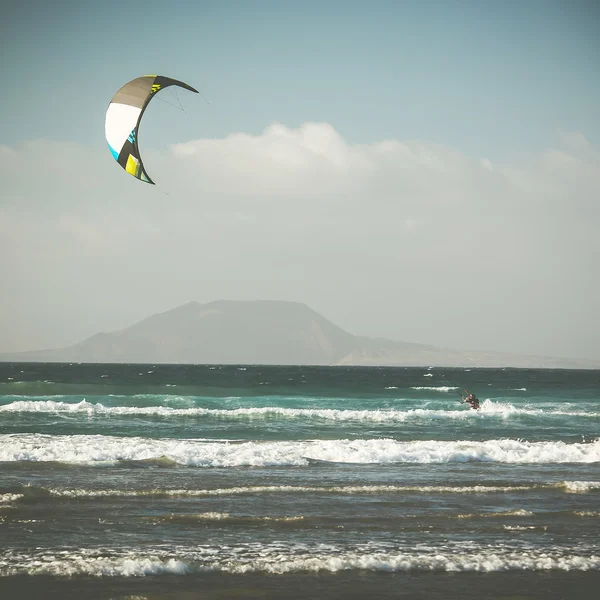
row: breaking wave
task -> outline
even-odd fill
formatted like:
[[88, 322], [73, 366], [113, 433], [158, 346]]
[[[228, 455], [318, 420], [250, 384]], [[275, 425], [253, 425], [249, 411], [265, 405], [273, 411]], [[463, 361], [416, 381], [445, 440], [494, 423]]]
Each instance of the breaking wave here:
[[460, 389], [456, 386], [412, 386], [411, 389], [418, 390], [430, 391], [443, 392], [447, 392], [456, 390]]
[[36, 497], [44, 498], [49, 497], [86, 499], [105, 498], [149, 498], [223, 497], [243, 495], [288, 494], [329, 494], [352, 495], [421, 493], [428, 494], [489, 494], [508, 493], [537, 490], [560, 491], [567, 493], [585, 494], [596, 490], [600, 491], [600, 482], [584, 481], [565, 481], [554, 483], [536, 483], [497, 485], [389, 485], [272, 485], [238, 486], [223, 488], [172, 489], [164, 488], [138, 489], [61, 489], [27, 485], [21, 486], [18, 491], [0, 494], [0, 504], [14, 503], [24, 498], [30, 500]]
[[600, 556], [579, 547], [575, 554], [571, 548], [557, 548], [547, 551], [533, 549], [500, 547], [493, 549], [486, 547], [452, 548], [448, 547], [411, 549], [401, 548], [389, 548], [384, 545], [368, 544], [349, 550], [343, 550], [337, 546], [320, 544], [312, 548], [304, 544], [295, 546], [277, 542], [269, 544], [239, 544], [232, 547], [198, 546], [193, 549], [181, 548], [168, 552], [160, 548], [150, 549], [144, 553], [133, 550], [97, 549], [64, 550], [38, 549], [28, 553], [6, 552], [0, 555], [0, 576], [31, 575], [114, 577], [136, 577], [169, 574], [182, 575], [213, 571], [236, 574], [261, 573], [276, 575], [297, 572], [335, 572], [356, 570], [378, 572], [435, 571], [448, 572], [553, 571], [583, 571], [600, 569]]
[[121, 461], [159, 461], [163, 464], [185, 465], [190, 467], [293, 466], [308, 466], [312, 459], [321, 462], [368, 464], [414, 463], [421, 464], [483, 462], [516, 464], [587, 463], [600, 462], [600, 438], [591, 443], [533, 442], [510, 439], [501, 439], [481, 441], [397, 441], [393, 439], [327, 440], [264, 442], [220, 442], [191, 439], [157, 439], [134, 437], [129, 438], [98, 435], [53, 436], [38, 434], [0, 434], [0, 461], [17, 461], [77, 463], [117, 463]]
[[[418, 408], [402, 410], [385, 408], [372, 410], [292, 408], [275, 406], [222, 409], [198, 407], [146, 406], [108, 406], [83, 400], [75, 403], [47, 399], [31, 401], [18, 400], [0, 407], [0, 413], [29, 413], [78, 414], [88, 416], [140, 416], [164, 418], [183, 417], [200, 417], [222, 419], [254, 419], [278, 417], [285, 419], [318, 419], [336, 422], [349, 421], [383, 423], [398, 423], [413, 419], [468, 419], [492, 416], [505, 418], [514, 415], [544, 416], [599, 417], [600, 413], [590, 412], [520, 408], [511, 404], [488, 399], [482, 402], [480, 411], [474, 411], [460, 405], [453, 409], [440, 409]], [[414, 388], [418, 389], [436, 389], [441, 392], [452, 388]]]

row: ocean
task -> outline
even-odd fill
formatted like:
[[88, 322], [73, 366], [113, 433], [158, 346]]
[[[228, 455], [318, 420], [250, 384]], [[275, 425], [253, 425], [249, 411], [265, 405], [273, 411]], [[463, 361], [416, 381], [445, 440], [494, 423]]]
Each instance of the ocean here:
[[[600, 371], [419, 368], [0, 363], [0, 598], [75, 598], [135, 600], [229, 598], [495, 598], [508, 600], [597, 597], [600, 580]], [[481, 399], [481, 411], [472, 410], [458, 397], [468, 389]]]

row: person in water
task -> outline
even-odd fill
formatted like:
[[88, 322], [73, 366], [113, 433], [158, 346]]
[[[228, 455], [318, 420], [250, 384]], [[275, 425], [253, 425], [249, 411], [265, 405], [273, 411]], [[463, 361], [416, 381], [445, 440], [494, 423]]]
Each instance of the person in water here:
[[478, 410], [480, 409], [480, 402], [478, 398], [473, 394], [469, 392], [467, 396], [464, 400], [464, 402], [469, 403], [471, 408], [471, 409]]

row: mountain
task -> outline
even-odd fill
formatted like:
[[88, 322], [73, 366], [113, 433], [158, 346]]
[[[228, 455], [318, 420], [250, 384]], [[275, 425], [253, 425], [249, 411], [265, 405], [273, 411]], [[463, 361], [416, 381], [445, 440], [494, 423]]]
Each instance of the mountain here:
[[600, 361], [590, 361], [503, 353], [465, 352], [419, 344], [355, 336], [343, 330], [304, 304], [284, 301], [234, 301], [220, 300], [205, 304], [191, 302], [165, 312], [151, 316], [123, 330], [98, 334], [70, 347], [0, 355], [2, 361], [123, 363], [250, 364], [426, 366], [466, 366], [552, 368], [600, 368]]

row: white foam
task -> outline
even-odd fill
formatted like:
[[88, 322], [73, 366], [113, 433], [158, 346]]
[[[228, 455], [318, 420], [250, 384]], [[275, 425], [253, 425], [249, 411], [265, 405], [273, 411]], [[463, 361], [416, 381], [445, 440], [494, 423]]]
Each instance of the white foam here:
[[[138, 415], [166, 417], [187, 416], [203, 416], [219, 418], [266, 418], [276, 416], [287, 418], [315, 418], [336, 421], [343, 421], [402, 422], [412, 415], [423, 415], [426, 411], [421, 409], [417, 411], [377, 410], [310, 409], [298, 409], [274, 407], [256, 407], [229, 409], [188, 408], [178, 408], [167, 406], [133, 407], [123, 406], [107, 407], [100, 403], [93, 403], [83, 400], [77, 403], [59, 402], [51, 400], [41, 400], [39, 401], [17, 401], [4, 406], [0, 406], [0, 412], [81, 413], [89, 416], [96, 415], [117, 415], [121, 416]], [[170, 402], [182, 400], [170, 398]]]
[[298, 571], [327, 572], [336, 572], [348, 570], [359, 570], [392, 572], [407, 571], [431, 571], [462, 572], [466, 571], [485, 572], [508, 571], [588, 570], [600, 568], [600, 557], [564, 556], [552, 556], [547, 553], [517, 552], [510, 554], [487, 552], [479, 555], [459, 556], [448, 553], [426, 554], [419, 555], [382, 553], [369, 555], [348, 553], [333, 557], [314, 556], [297, 558], [293, 560], [273, 562], [258, 560], [249, 565], [232, 565], [225, 569], [219, 569], [235, 573], [242, 573], [252, 571], [262, 571], [274, 574], [280, 574]]
[[182, 522], [196, 521], [200, 522], [205, 521], [220, 521], [257, 522], [283, 522], [287, 523], [305, 520], [305, 516], [284, 516], [280, 517], [266, 516], [236, 516], [229, 513], [211, 512], [188, 514], [180, 514], [170, 513], [166, 515], [160, 515], [147, 518], [153, 522], [174, 521], [184, 521]]
[[0, 494], [0, 505], [7, 504], [9, 504], [23, 498], [23, 494], [15, 493], [3, 493], [5, 494]]
[[[253, 419], [279, 417], [287, 419], [317, 419], [340, 422], [353, 421], [384, 423], [404, 422], [410, 419], [451, 419], [484, 418], [488, 416], [507, 418], [513, 415], [560, 415], [594, 417], [600, 416], [600, 413], [570, 412], [559, 411], [545, 412], [539, 409], [518, 408], [508, 403], [495, 402], [489, 399], [484, 400], [479, 411], [470, 410], [456, 402], [456, 407], [450, 410], [437, 410], [422, 408], [403, 410], [387, 409], [365, 410], [337, 409], [312, 409], [284, 408], [276, 406], [227, 409], [218, 409], [195, 407], [151, 406], [144, 407], [134, 406], [107, 406], [82, 400], [77, 403], [51, 400], [23, 401], [19, 400], [0, 407], [0, 412], [53, 413], [83, 414], [89, 416], [99, 415], [132, 416], [154, 416], [162, 418], [199, 416], [203, 417], [237, 419]], [[192, 400], [181, 397], [169, 397], [164, 400], [165, 403], [190, 404]], [[415, 389], [445, 393], [456, 388], [443, 387], [420, 387]], [[238, 398], [233, 397], [226, 399], [233, 400]]]
[[0, 566], [0, 575], [8, 576], [21, 574], [34, 575], [74, 576], [79, 575], [87, 575], [97, 577], [133, 577], [168, 574], [176, 574], [181, 575], [190, 571], [189, 566], [184, 562], [174, 558], [166, 559], [147, 558], [134, 556], [130, 558], [122, 557], [79, 557], [75, 555], [62, 558], [49, 557], [45, 560], [39, 560], [29, 564], [11, 565], [7, 567]]
[[209, 512], [199, 513], [191, 515], [185, 515], [169, 514], [166, 518], [167, 520], [186, 519], [204, 520], [209, 521], [214, 521], [227, 520], [231, 518], [230, 513], [217, 512]]
[[23, 554], [11, 553], [0, 564], [0, 575], [48, 575], [63, 576], [86, 575], [97, 577], [136, 577], [152, 575], [173, 574], [181, 575], [206, 571], [223, 572], [236, 574], [251, 573], [266, 573], [274, 575], [297, 572], [321, 572], [360, 571], [383, 572], [425, 571], [459, 572], [542, 571], [583, 571], [600, 569], [600, 556], [585, 553], [581, 548], [576, 555], [568, 548], [555, 548], [545, 551], [523, 548], [488, 547], [470, 546], [420, 548], [416, 550], [403, 548], [393, 549], [367, 543], [346, 551], [332, 544], [310, 547], [305, 544], [294, 546], [279, 542], [268, 544], [241, 544], [234, 546], [196, 546], [192, 548], [175, 548], [170, 552], [161, 548], [148, 549], [145, 554], [131, 550], [127, 551], [106, 549], [90, 550], [46, 550], [38, 548]]
[[159, 460], [187, 466], [206, 467], [263, 466], [290, 466], [309, 465], [307, 458], [342, 463], [438, 463], [493, 462], [514, 464], [587, 463], [600, 462], [600, 439], [590, 443], [540, 442], [506, 439], [479, 441], [437, 441], [429, 440], [404, 442], [391, 439], [327, 440], [228, 443], [190, 439], [158, 439], [134, 437], [117, 437], [96, 435], [53, 436], [37, 434], [1, 434], [0, 439], [0, 461], [55, 461], [69, 463], [113, 463], [119, 461]]
[[431, 391], [442, 392], [447, 392], [459, 389], [458, 387], [452, 386], [414, 386], [410, 389], [419, 390]]
[[462, 514], [456, 515], [456, 518], [461, 519], [484, 518], [512, 517], [522, 517], [533, 516], [533, 512], [523, 509], [517, 509], [513, 510], [482, 513], [472, 513]]
[[108, 489], [103, 490], [67, 489], [47, 489], [48, 493], [53, 496], [79, 498], [114, 497], [162, 496], [181, 497], [199, 497], [268, 494], [341, 494], [353, 495], [366, 494], [386, 494], [414, 492], [434, 494], [487, 494], [531, 490], [546, 486], [532, 485], [490, 486], [477, 485], [473, 486], [429, 486], [373, 485], [311, 486], [277, 485], [279, 486], [240, 486], [225, 488], [199, 489], [165, 489], [131, 490]]
[[600, 490], [600, 482], [596, 481], [564, 481], [559, 485], [565, 488], [567, 492], [572, 493], [584, 493], [588, 492], [592, 490]]

